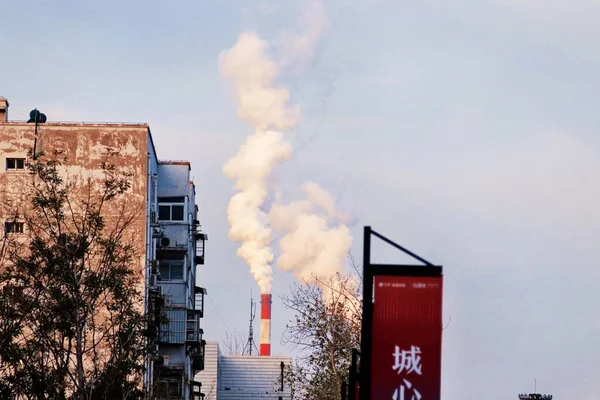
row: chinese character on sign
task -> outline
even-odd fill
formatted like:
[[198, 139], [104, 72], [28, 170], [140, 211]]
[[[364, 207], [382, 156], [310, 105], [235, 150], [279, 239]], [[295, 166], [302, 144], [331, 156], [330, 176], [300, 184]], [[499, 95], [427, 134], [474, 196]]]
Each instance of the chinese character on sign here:
[[[421, 348], [416, 346], [411, 346], [409, 350], [403, 350], [398, 346], [394, 346], [394, 351], [392, 354], [394, 358], [394, 362], [392, 369], [399, 374], [404, 373], [405, 376], [414, 373], [418, 375], [422, 375], [421, 355]], [[394, 391], [392, 399], [395, 400], [421, 400], [421, 393], [415, 388], [414, 388], [411, 382], [404, 378], [403, 377], [402, 382]]]
[[[419, 391], [413, 388], [411, 383], [404, 378], [403, 383], [399, 388], [395, 389], [392, 400], [421, 400], [422, 397]], [[411, 394], [412, 391], [412, 396]]]
[[417, 374], [422, 375], [421, 368], [421, 352], [420, 348], [412, 345], [410, 350], [401, 350], [399, 346], [395, 346], [395, 350], [393, 354], [394, 360], [393, 370], [399, 374], [404, 371], [408, 374], [414, 372]]

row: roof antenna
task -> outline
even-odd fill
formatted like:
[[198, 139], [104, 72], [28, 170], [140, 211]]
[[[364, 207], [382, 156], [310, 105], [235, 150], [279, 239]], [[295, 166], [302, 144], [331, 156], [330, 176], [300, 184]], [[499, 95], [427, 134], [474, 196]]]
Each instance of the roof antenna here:
[[253, 355], [252, 354], [253, 347], [255, 350], [258, 355], [258, 349], [254, 340], [253, 335], [253, 322], [255, 318], [256, 307], [256, 303], [254, 301], [252, 297], [252, 291], [251, 293], [250, 312], [249, 333], [248, 340], [244, 348], [242, 355], [245, 355], [247, 351], [249, 355]]
[[30, 119], [26, 122], [29, 123], [35, 123], [35, 131], [33, 151], [33, 159], [35, 160], [37, 157], [37, 152], [36, 148], [37, 148], [38, 126], [39, 123], [45, 123], [47, 120], [46, 115], [42, 113], [36, 108], [30, 112]]

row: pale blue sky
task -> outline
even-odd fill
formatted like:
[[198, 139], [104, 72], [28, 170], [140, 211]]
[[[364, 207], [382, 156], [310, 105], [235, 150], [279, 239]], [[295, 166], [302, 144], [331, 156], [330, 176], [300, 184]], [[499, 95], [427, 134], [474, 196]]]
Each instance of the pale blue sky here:
[[[445, 320], [452, 319], [444, 335], [443, 399], [506, 399], [532, 389], [535, 376], [540, 390], [553, 393], [556, 398], [600, 399], [600, 249], [600, 187], [597, 176], [600, 171], [600, 113], [596, 110], [600, 81], [600, 3], [594, 0], [459, 0], [440, 2], [429, 0], [328, 0], [326, 6], [331, 25], [307, 71], [283, 76], [280, 83], [290, 87], [293, 103], [301, 105], [306, 120], [292, 132], [297, 155], [276, 172], [275, 182], [288, 191], [311, 178], [332, 192], [342, 207], [356, 217], [354, 253], [360, 258], [362, 225], [368, 224], [430, 260], [445, 265]], [[219, 339], [227, 328], [246, 332], [250, 290], [259, 291], [227, 237], [226, 206], [233, 189], [220, 170], [252, 129], [235, 118], [235, 103], [228, 84], [218, 76], [217, 55], [232, 46], [241, 30], [253, 30], [269, 41], [277, 38], [282, 29], [293, 28], [304, 1], [184, 1], [0, 0], [0, 94], [9, 98], [11, 119], [22, 119], [35, 106], [45, 112], [50, 120], [137, 121], [150, 123], [160, 158], [189, 159], [193, 166], [203, 227], [210, 237], [202, 279], [210, 294], [204, 327], [207, 339]], [[278, 342], [289, 316], [276, 301], [273, 312], [274, 353], [287, 352]], [[287, 274], [275, 272], [274, 297], [286, 291], [293, 279]], [[376, 261], [396, 261], [382, 250]]]

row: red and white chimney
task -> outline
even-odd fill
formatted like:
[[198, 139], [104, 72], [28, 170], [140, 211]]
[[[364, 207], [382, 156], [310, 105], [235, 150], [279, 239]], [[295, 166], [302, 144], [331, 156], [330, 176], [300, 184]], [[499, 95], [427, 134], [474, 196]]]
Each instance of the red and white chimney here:
[[270, 356], [270, 349], [271, 327], [271, 314], [272, 294], [261, 294], [261, 321], [260, 344], [260, 356]]

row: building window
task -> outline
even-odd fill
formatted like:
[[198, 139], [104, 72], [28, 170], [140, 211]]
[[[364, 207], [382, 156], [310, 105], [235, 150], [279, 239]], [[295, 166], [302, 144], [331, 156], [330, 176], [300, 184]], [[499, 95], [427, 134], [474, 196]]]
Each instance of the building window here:
[[157, 199], [159, 200], [159, 221], [185, 221], [185, 197], [171, 197], [163, 198], [165, 197]]
[[183, 259], [161, 259], [159, 263], [159, 267], [160, 275], [161, 280], [184, 280], [184, 263]]
[[5, 234], [13, 233], [17, 234], [21, 234], [24, 233], [24, 223], [22, 222], [16, 222], [12, 221], [14, 222], [5, 222], [4, 227]]
[[24, 170], [25, 168], [25, 158], [6, 158], [6, 170], [9, 171]]
[[184, 204], [159, 204], [159, 221], [184, 221]]

